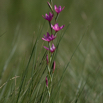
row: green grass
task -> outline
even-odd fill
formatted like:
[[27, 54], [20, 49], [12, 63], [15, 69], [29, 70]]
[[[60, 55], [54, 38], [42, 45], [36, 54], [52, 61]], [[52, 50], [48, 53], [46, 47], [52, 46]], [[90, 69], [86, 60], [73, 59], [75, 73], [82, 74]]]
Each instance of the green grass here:
[[103, 35], [103, 24], [102, 20], [103, 16], [103, 11], [102, 0], [96, 1], [98, 0], [79, 0], [78, 2], [75, 0], [58, 0], [52, 2], [57, 5], [65, 6], [65, 8], [59, 16], [58, 21], [59, 25], [65, 25], [65, 27], [62, 31], [58, 32], [57, 37], [55, 43], [57, 45], [57, 49], [55, 53], [54, 58], [56, 62], [56, 69], [54, 73], [53, 86], [51, 96], [52, 97], [48, 98], [48, 94], [46, 88], [45, 82], [45, 78], [47, 74], [46, 57], [46, 50], [42, 47], [48, 44], [41, 39], [46, 32], [50, 31], [47, 23], [42, 16], [49, 12], [50, 10], [48, 7], [46, 0], [29, 0], [31, 1], [19, 0], [15, 1], [11, 0], [8, 1], [4, 0], [0, 2], [0, 48], [1, 46], [0, 53], [0, 103], [103, 103], [102, 95], [103, 96], [103, 85], [102, 81], [103, 75], [103, 39], [102, 41]]

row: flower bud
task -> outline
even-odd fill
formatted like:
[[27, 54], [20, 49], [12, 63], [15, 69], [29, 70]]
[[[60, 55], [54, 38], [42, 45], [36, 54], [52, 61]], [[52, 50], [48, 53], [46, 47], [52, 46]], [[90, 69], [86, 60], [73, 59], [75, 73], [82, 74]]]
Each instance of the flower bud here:
[[46, 85], [48, 88], [48, 80], [46, 76]]
[[50, 3], [48, 1], [47, 3], [53, 14], [54, 14], [53, 11], [53, 9]]
[[54, 74], [56, 64], [54, 60], [52, 67], [53, 71]]

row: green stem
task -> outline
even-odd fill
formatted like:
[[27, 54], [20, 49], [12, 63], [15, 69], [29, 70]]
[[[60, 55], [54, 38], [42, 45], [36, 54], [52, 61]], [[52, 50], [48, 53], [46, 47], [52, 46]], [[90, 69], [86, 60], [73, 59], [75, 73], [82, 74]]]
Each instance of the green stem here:
[[55, 18], [55, 23], [56, 23], [59, 15], [58, 12]]
[[49, 22], [49, 24], [51, 31], [51, 35], [52, 33], [51, 22]]
[[58, 32], [55, 32], [54, 36], [56, 36], [56, 33]]

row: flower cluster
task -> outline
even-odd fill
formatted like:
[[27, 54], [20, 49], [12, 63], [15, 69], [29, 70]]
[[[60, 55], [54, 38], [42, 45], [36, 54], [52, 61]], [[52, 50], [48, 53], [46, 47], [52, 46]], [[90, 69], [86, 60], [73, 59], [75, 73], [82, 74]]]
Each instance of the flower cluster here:
[[[46, 57], [47, 64], [48, 70], [48, 75], [46, 77], [46, 86], [48, 90], [49, 96], [50, 96], [51, 89], [51, 85], [53, 77], [53, 75], [55, 68], [56, 64], [54, 60], [54, 62], [52, 62], [52, 56], [55, 51], [56, 48], [54, 44], [53, 43], [54, 38], [55, 39], [57, 35], [56, 34], [57, 32], [64, 28], [64, 25], [60, 26], [59, 26], [57, 22], [57, 18], [59, 14], [65, 7], [62, 8], [61, 6], [57, 7], [58, 6], [54, 5], [54, 9], [57, 15], [56, 14], [55, 20], [55, 24], [53, 25], [51, 24], [52, 18], [53, 20], [54, 14], [53, 8], [51, 4], [52, 3], [47, 2], [48, 5], [52, 12], [53, 13], [49, 12], [49, 14], [45, 14], [45, 16], [42, 15], [44, 19], [46, 19], [49, 23], [49, 24], [51, 31], [51, 35], [48, 31], [46, 35], [43, 36], [45, 37], [41, 39], [48, 42], [48, 47], [44, 46], [45, 49], [48, 50], [48, 55]], [[53, 35], [52, 30], [56, 31], [55, 32]]]

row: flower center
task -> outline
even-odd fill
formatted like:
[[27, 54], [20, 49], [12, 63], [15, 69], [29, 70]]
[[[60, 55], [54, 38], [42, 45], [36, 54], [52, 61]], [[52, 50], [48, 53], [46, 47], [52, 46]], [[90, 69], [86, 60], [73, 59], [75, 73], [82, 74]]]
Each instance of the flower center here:
[[59, 26], [55, 25], [55, 29], [58, 29], [58, 27]]

